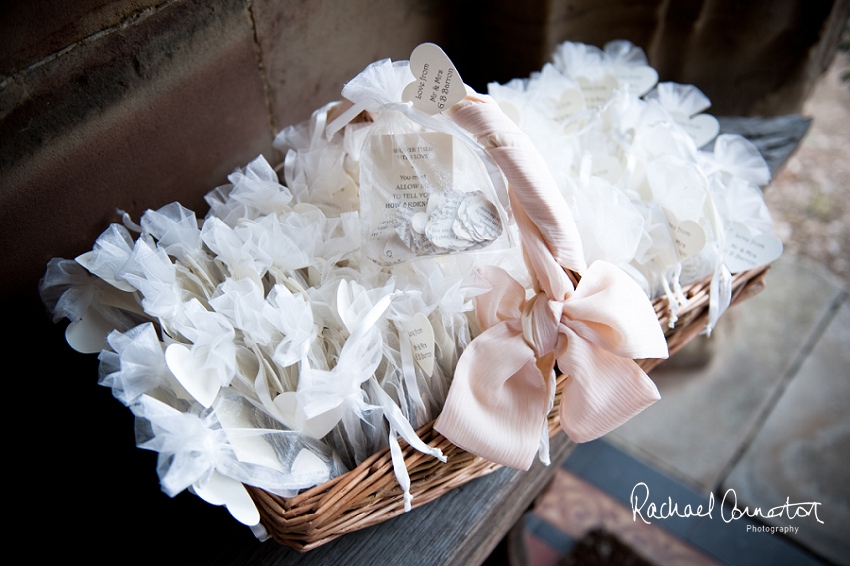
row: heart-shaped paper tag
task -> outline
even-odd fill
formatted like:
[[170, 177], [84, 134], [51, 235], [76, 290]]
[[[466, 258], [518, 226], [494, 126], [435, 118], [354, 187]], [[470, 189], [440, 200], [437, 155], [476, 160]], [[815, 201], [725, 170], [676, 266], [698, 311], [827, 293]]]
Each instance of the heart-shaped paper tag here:
[[416, 79], [405, 87], [402, 93], [402, 102], [413, 102], [413, 107], [430, 115], [435, 115], [452, 107], [466, 96], [466, 89], [455, 67], [443, 50], [434, 43], [422, 43], [413, 50], [410, 59], [410, 69]]
[[771, 234], [749, 229], [746, 225], [737, 222], [726, 226], [726, 242], [723, 249], [723, 255], [726, 266], [733, 274], [767, 265], [780, 257], [783, 251], [783, 245], [780, 239]]
[[569, 88], [562, 93], [560, 98], [554, 102], [552, 107], [553, 113], [551, 118], [557, 122], [560, 122], [573, 115], [581, 111], [585, 110], [585, 97], [581, 90], [574, 88]]
[[619, 159], [613, 156], [603, 156], [594, 156], [592, 161], [591, 174], [604, 179], [613, 184], [617, 183], [622, 175], [623, 170], [622, 165]]
[[410, 321], [403, 322], [404, 329], [407, 334], [410, 341], [413, 352], [413, 356], [415, 361], [427, 376], [432, 376], [434, 367], [435, 355], [435, 347], [434, 330], [427, 316], [422, 313], [416, 313]]
[[256, 428], [253, 419], [253, 411], [247, 408], [247, 405], [235, 405], [227, 410], [217, 410], [216, 414], [229, 443], [237, 458], [240, 462], [259, 465], [271, 469], [282, 469], [280, 459], [271, 443], [263, 435], [243, 435], [241, 431]]
[[311, 451], [305, 448], [300, 451], [292, 463], [291, 470], [292, 475], [296, 477], [313, 477], [318, 476], [320, 480], [323, 475], [324, 479], [317, 483], [323, 483], [329, 479], [330, 473], [328, 466], [324, 461]]
[[106, 347], [106, 337], [115, 327], [94, 310], [90, 308], [85, 311], [82, 318], [69, 324], [65, 332], [66, 341], [75, 350], [81, 353], [88, 354], [97, 353]]
[[337, 292], [337, 309], [340, 319], [348, 332], [352, 333], [356, 325], [356, 322], [350, 312], [352, 301], [352, 297], [347, 280], [341, 278]]
[[619, 82], [615, 76], [611, 75], [606, 75], [594, 81], [582, 76], [576, 78], [584, 97], [586, 105], [588, 109], [598, 108], [606, 103], [615, 89], [619, 88]]
[[630, 93], [638, 97], [642, 96], [648, 92], [654, 87], [658, 80], [658, 74], [656, 70], [649, 66], [637, 66], [633, 67], [621, 67], [615, 70], [614, 73], [621, 83], [626, 83], [629, 87]]
[[286, 423], [290, 423], [294, 430], [304, 432], [317, 439], [322, 438], [331, 431], [342, 418], [345, 410], [343, 396], [336, 394], [315, 393], [311, 401], [306, 401], [308, 405], [304, 406], [305, 400], [297, 392], [288, 391], [276, 396], [273, 402]]
[[233, 517], [241, 523], [250, 526], [257, 525], [260, 521], [260, 516], [254, 503], [243, 484], [214, 471], [203, 487], [196, 485], [192, 486], [195, 493], [204, 500], [214, 505], [224, 505]]
[[674, 240], [678, 255], [680, 260], [684, 260], [698, 254], [704, 247], [706, 243], [706, 235], [704, 229], [696, 222], [688, 220], [682, 221], [678, 220], [674, 213], [665, 208], [663, 210], [667, 219], [671, 234]]
[[680, 125], [693, 140], [698, 149], [703, 147], [715, 138], [718, 134], [720, 130], [719, 122], [715, 117], [708, 114], [698, 114], [689, 118], [682, 114], [674, 113], [672, 115], [675, 122]]
[[220, 390], [220, 382], [216, 375], [208, 369], [200, 367], [192, 355], [191, 350], [184, 345], [175, 343], [168, 346], [165, 352], [166, 363], [173, 375], [192, 397], [205, 407], [209, 408]]

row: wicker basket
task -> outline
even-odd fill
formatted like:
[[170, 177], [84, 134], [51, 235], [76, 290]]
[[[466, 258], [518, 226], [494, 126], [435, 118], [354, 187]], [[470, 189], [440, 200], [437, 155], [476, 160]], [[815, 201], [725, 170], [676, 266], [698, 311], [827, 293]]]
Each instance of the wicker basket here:
[[[345, 534], [377, 524], [404, 512], [403, 495], [394, 475], [389, 449], [385, 447], [349, 472], [291, 498], [282, 498], [257, 488], [247, 487], [257, 506], [265, 528], [276, 541], [302, 551], [311, 550]], [[412, 507], [420, 506], [471, 480], [491, 473], [502, 466], [473, 455], [455, 446], [432, 428], [432, 422], [416, 431], [420, 438], [429, 445], [441, 449], [448, 459], [442, 463], [402, 443], [404, 458], [411, 480]], [[675, 327], [669, 328], [669, 300], [665, 297], [654, 300], [653, 305], [668, 342], [670, 354], [677, 352], [704, 329], [708, 318], [710, 277], [683, 287], [688, 304], [680, 309]], [[769, 267], [766, 266], [734, 275], [731, 306], [755, 295], [765, 288], [764, 277]], [[558, 375], [554, 408], [548, 416], [550, 436], [560, 431], [559, 407], [562, 385], [568, 376]], [[644, 371], [649, 371], [664, 360], [658, 359], [644, 359], [637, 362]]]

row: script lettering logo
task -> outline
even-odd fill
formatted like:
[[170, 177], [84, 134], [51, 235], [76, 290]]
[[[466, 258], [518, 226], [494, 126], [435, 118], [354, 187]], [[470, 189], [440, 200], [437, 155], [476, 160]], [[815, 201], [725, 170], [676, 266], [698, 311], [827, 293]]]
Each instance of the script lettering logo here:
[[[714, 493], [710, 493], [706, 507], [699, 505], [695, 507], [689, 503], [682, 507], [669, 496], [659, 504], [650, 500], [648, 484], [640, 482], [633, 487], [630, 496], [630, 503], [634, 521], [640, 520], [647, 524], [651, 524], [652, 520], [668, 519], [672, 517], [707, 517], [712, 518], [715, 505]], [[789, 496], [784, 504], [764, 510], [760, 507], [751, 508], [747, 506], [740, 508], [735, 490], [730, 488], [724, 494], [720, 507], [720, 517], [724, 522], [729, 523], [744, 518], [768, 519], [785, 517], [789, 519], [804, 518], [812, 516], [820, 524], [825, 523], [818, 517], [818, 508], [821, 502], [806, 502], [792, 503]]]
[[[711, 518], [715, 502], [713, 494], [709, 495], [708, 508], [704, 512], [702, 504], [694, 509], [691, 504], [687, 504], [680, 510], [678, 504], [673, 502], [669, 495], [667, 501], [658, 506], [653, 502], [647, 503], [649, 499], [649, 489], [646, 483], [640, 482], [634, 486], [630, 498], [634, 522], [639, 516], [645, 524], [652, 524], [648, 519], [665, 519], [676, 516], [681, 517], [707, 517]], [[646, 506], [646, 518], [642, 513]]]
[[[721, 518], [727, 523], [744, 517], [777, 518], [785, 516], [789, 519], [794, 519], [800, 517], [808, 517], [813, 514], [818, 523], [825, 524], [818, 516], [817, 509], [821, 504], [820, 502], [810, 502], [790, 503], [790, 497], [786, 497], [786, 502], [782, 505], [770, 508], [765, 512], [759, 506], [751, 510], [746, 505], [742, 510], [738, 506], [737, 494], [733, 489], [729, 489], [725, 492], [721, 508]], [[727, 505], [727, 499], [732, 502], [730, 511], [727, 518], [723, 505]]]

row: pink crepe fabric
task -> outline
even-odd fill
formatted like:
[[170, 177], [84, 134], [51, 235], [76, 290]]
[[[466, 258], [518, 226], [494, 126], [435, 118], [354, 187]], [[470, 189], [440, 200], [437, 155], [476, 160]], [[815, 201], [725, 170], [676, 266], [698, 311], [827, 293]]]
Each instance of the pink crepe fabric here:
[[[567, 376], [560, 405], [561, 426], [575, 442], [585, 442], [606, 434], [660, 398], [656, 386], [632, 359], [668, 357], [667, 344], [651, 303], [637, 284], [618, 267], [598, 260], [587, 268], [575, 222], [546, 165], [526, 135], [500, 110], [497, 103], [488, 96], [473, 94], [454, 107], [448, 114], [460, 125], [474, 135], [500, 167], [508, 180], [511, 205], [520, 233], [525, 260], [534, 284], [534, 295], [527, 299], [525, 289], [501, 268], [490, 267], [480, 270], [493, 289], [476, 299], [476, 315], [483, 332], [469, 344], [459, 360], [445, 406], [433, 428], [461, 448], [492, 461], [518, 469], [528, 469], [537, 452], [555, 392], [552, 387], [555, 364]], [[583, 274], [575, 288], [564, 267]]]

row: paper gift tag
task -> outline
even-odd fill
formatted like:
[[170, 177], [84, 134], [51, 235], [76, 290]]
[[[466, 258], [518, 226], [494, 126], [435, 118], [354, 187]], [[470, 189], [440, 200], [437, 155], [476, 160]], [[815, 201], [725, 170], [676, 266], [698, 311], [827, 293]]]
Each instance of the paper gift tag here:
[[434, 43], [422, 43], [413, 50], [410, 59], [410, 69], [416, 79], [405, 87], [402, 93], [402, 100], [406, 102], [412, 102], [415, 108], [430, 115], [435, 115], [453, 106], [466, 96], [466, 89], [455, 67], [443, 50]]
[[210, 478], [203, 487], [196, 485], [192, 486], [195, 493], [204, 500], [214, 505], [224, 505], [233, 517], [241, 523], [250, 526], [257, 525], [260, 521], [260, 516], [254, 503], [243, 484], [239, 482], [214, 471]]
[[610, 183], [615, 184], [619, 181], [622, 175], [623, 171], [622, 165], [619, 159], [613, 156], [594, 156], [592, 160], [591, 174], [604, 179]]
[[337, 291], [337, 310], [341, 320], [346, 329], [349, 333], [353, 332], [356, 325], [356, 322], [350, 314], [350, 309], [352, 302], [352, 298], [348, 282], [347, 280], [341, 278]]
[[585, 97], [581, 90], [574, 88], [569, 88], [563, 92], [561, 96], [553, 106], [553, 112], [552, 119], [558, 122], [560, 122], [577, 113], [585, 110]]
[[220, 383], [216, 375], [209, 370], [199, 366], [193, 357], [191, 350], [182, 344], [175, 344], [168, 345], [165, 352], [166, 363], [173, 375], [192, 397], [205, 407], [209, 408], [220, 390]]
[[322, 273], [327, 262], [324, 258], [318, 257], [314, 260], [316, 263], [307, 267], [307, 273], [308, 285], [311, 287], [320, 287], [322, 280]]
[[617, 78], [612, 75], [606, 75], [598, 80], [592, 81], [585, 77], [578, 77], [577, 81], [580, 87], [588, 109], [597, 108], [605, 104], [608, 100], [613, 92], [619, 85]]
[[771, 234], [760, 232], [755, 230], [751, 231], [746, 225], [737, 222], [726, 226], [726, 242], [723, 249], [724, 262], [729, 270], [733, 274], [763, 266], [773, 262], [781, 256], [783, 249], [783, 245], [780, 239]]
[[658, 73], [654, 68], [647, 66], [638, 66], [634, 67], [622, 67], [615, 70], [614, 73], [621, 83], [628, 84], [630, 92], [636, 96], [641, 97], [652, 89], [658, 81]]
[[291, 467], [291, 473], [296, 477], [300, 476], [326, 478], [316, 483], [323, 483], [329, 479], [330, 473], [328, 466], [324, 461], [311, 451], [307, 449], [302, 449], [298, 454], [294, 460]]
[[674, 213], [667, 209], [663, 209], [668, 222], [669, 227], [675, 243], [678, 255], [680, 260], [684, 260], [698, 254], [704, 247], [706, 243], [706, 235], [704, 229], [696, 222], [688, 220], [682, 221], [678, 220]]
[[693, 140], [697, 148], [701, 148], [711, 141], [718, 135], [720, 128], [719, 122], [715, 117], [708, 114], [699, 114], [690, 118], [680, 113], [670, 113], [676, 123], [680, 125]]
[[426, 375], [430, 377], [433, 373], [435, 356], [434, 357], [435, 347], [434, 330], [427, 316], [422, 313], [416, 313], [412, 320], [403, 322], [404, 329], [407, 334], [410, 341], [413, 352], [413, 356], [415, 361]]
[[313, 221], [318, 222], [325, 216], [320, 209], [314, 205], [306, 202], [302, 202], [294, 205], [292, 209], [294, 212], [305, 215]]
[[273, 402], [281, 414], [285, 422], [292, 424], [294, 430], [298, 430], [318, 439], [322, 438], [330, 432], [343, 417], [345, 409], [343, 395], [333, 394], [326, 395], [321, 399], [315, 399], [311, 406], [306, 407], [311, 411], [309, 416], [305, 414], [304, 400], [297, 392], [288, 391], [276, 396]]
[[107, 321], [98, 313], [94, 309], [88, 308], [80, 320], [70, 323], [66, 329], [65, 334], [66, 340], [73, 349], [81, 353], [87, 354], [98, 353], [106, 347], [106, 337], [115, 327]]
[[242, 431], [256, 428], [253, 419], [253, 410], [246, 404], [239, 405], [234, 404], [226, 410], [216, 407], [216, 416], [221, 424], [226, 437], [236, 456], [240, 462], [259, 465], [274, 470], [283, 471], [280, 460], [274, 448], [263, 435], [244, 435], [234, 431]]
[[364, 148], [363, 162], [370, 162], [374, 176], [363, 187], [360, 195], [364, 221], [369, 235], [363, 242], [363, 249], [366, 255], [383, 266], [411, 259], [417, 255], [430, 255], [447, 251], [435, 249], [431, 240], [424, 235], [428, 219], [418, 213], [430, 213], [443, 193], [453, 185], [455, 150], [454, 137], [441, 131], [371, 136]]
[[300, 293], [305, 300], [305, 301], [309, 301], [309, 296], [306, 290], [297, 280], [289, 276], [287, 276], [280, 281], [291, 293]]
[[569, 135], [574, 134], [581, 131], [587, 124], [590, 120], [590, 117], [580, 115], [575, 117], [569, 117], [564, 120], [562, 126], [562, 133]]

